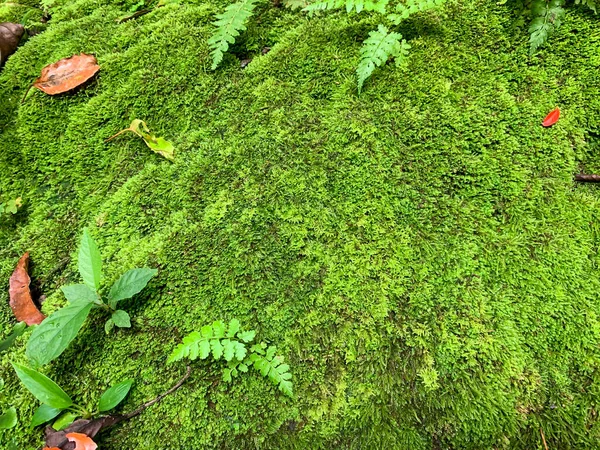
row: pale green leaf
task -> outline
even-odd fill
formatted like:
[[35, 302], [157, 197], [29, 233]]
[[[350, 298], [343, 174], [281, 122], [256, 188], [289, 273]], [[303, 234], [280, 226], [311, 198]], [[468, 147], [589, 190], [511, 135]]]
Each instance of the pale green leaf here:
[[31, 421], [31, 428], [45, 423], [51, 420], [60, 414], [64, 410], [61, 408], [54, 408], [45, 404], [41, 404], [35, 411]]
[[102, 275], [102, 263], [100, 253], [96, 243], [91, 236], [87, 228], [84, 231], [79, 248], [78, 263], [79, 271], [83, 279], [84, 283], [94, 291], [99, 291]]
[[71, 303], [77, 302], [79, 301], [97, 303], [99, 302], [98, 294], [87, 285], [85, 284], [76, 284], [72, 285], [61, 286], [61, 289], [65, 296], [67, 300]]
[[66, 412], [58, 418], [52, 425], [52, 428], [57, 431], [63, 430], [72, 424], [74, 420], [78, 417], [78, 414], [71, 412]]
[[137, 268], [128, 271], [119, 278], [112, 286], [108, 295], [109, 304], [113, 309], [119, 301], [132, 297], [144, 289], [150, 279], [157, 274], [157, 270], [148, 268]]
[[16, 409], [13, 407], [11, 407], [2, 414], [0, 416], [0, 429], [9, 429], [14, 427], [17, 423], [17, 418]]
[[130, 317], [128, 313], [122, 310], [117, 310], [112, 313], [112, 314], [111, 318], [115, 325], [116, 326], [122, 328], [127, 328], [131, 327]]

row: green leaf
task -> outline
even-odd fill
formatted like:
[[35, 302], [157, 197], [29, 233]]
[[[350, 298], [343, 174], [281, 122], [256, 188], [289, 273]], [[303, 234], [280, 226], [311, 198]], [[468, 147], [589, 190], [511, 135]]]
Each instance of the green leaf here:
[[117, 310], [112, 314], [111, 318], [114, 323], [117, 327], [126, 328], [131, 328], [130, 317], [127, 312], [126, 312], [122, 310]]
[[130, 298], [140, 292], [146, 286], [150, 279], [156, 275], [158, 271], [156, 269], [142, 268], [137, 268], [128, 271], [119, 278], [112, 286], [108, 295], [109, 304], [113, 309], [119, 301]]
[[232, 380], [231, 373], [231, 369], [227, 368], [228, 369], [224, 369], [223, 374], [223, 381], [226, 382], [231, 382]]
[[81, 328], [93, 305], [92, 303], [78, 302], [62, 308], [47, 318], [39, 325], [33, 331], [27, 343], [26, 350], [26, 354], [30, 361], [39, 366], [46, 364], [59, 356], [76, 336]]
[[244, 344], [240, 342], [234, 342], [235, 346], [235, 358], [240, 361], [242, 361], [245, 357], [247, 353], [247, 350]]
[[0, 429], [9, 429], [14, 427], [17, 423], [17, 418], [16, 409], [13, 407], [11, 407], [0, 416]]
[[4, 340], [0, 342], [0, 353], [5, 351], [12, 346], [16, 339], [23, 334], [27, 326], [25, 322], [20, 322], [14, 326], [11, 334]]
[[237, 335], [238, 339], [246, 343], [248, 343], [255, 339], [256, 331], [254, 330], [249, 330], [251, 331], [239, 332]]
[[102, 263], [100, 253], [96, 243], [91, 236], [87, 228], [84, 231], [79, 248], [78, 263], [79, 271], [83, 279], [84, 283], [94, 291], [99, 291], [102, 275]]
[[127, 395], [134, 381], [133, 379], [129, 379], [124, 381], [109, 388], [101, 397], [99, 401], [98, 409], [101, 413], [112, 409], [116, 407]]
[[59, 431], [63, 430], [72, 424], [74, 420], [78, 417], [78, 414], [77, 414], [73, 412], [67, 412], [62, 415], [53, 423], [52, 428], [53, 428], [57, 431]]
[[226, 326], [225, 325], [223, 321], [219, 320], [214, 322], [213, 321], [212, 327], [214, 336], [213, 337], [220, 339], [225, 337]]
[[106, 322], [104, 328], [107, 335], [111, 332], [115, 325], [114, 320], [113, 322], [112, 318], [109, 318]]
[[240, 329], [240, 324], [239, 320], [235, 319], [232, 319], [229, 324], [227, 335], [228, 338], [233, 338]]
[[15, 363], [11, 363], [18, 377], [28, 390], [41, 402], [51, 407], [65, 409], [73, 404], [71, 399], [54, 381], [42, 374], [28, 367]]
[[293, 384], [291, 381], [281, 380], [278, 387], [281, 392], [289, 397], [293, 397]]
[[214, 339], [210, 341], [213, 357], [216, 360], [220, 359], [223, 353], [223, 347], [221, 343], [218, 339]]
[[223, 347], [223, 355], [226, 361], [231, 361], [234, 357], [236, 348], [235, 346], [235, 342], [228, 340], [230, 339], [225, 339], [221, 341], [221, 343]]
[[212, 338], [213, 336], [213, 330], [211, 325], [206, 325], [202, 327], [200, 332], [203, 338]]
[[216, 16], [218, 20], [212, 24], [216, 26], [214, 34], [209, 38], [208, 43], [211, 50], [211, 54], [213, 62], [210, 70], [215, 70], [222, 60], [224, 54], [228, 49], [230, 44], [234, 43], [236, 37], [240, 35], [240, 31], [246, 30], [246, 22], [253, 14], [256, 0], [241, 0], [243, 1], [228, 5], [223, 13]]
[[65, 296], [67, 300], [71, 303], [81, 301], [89, 303], [99, 303], [99, 299], [97, 293], [85, 284], [76, 284], [72, 285], [61, 286], [61, 289]]
[[31, 421], [31, 428], [45, 423], [49, 421], [59, 415], [63, 410], [62, 408], [54, 408], [45, 404], [41, 404], [35, 411]]
[[199, 355], [201, 359], [205, 359], [209, 356], [210, 352], [210, 342], [207, 340], [203, 340], [199, 342]]

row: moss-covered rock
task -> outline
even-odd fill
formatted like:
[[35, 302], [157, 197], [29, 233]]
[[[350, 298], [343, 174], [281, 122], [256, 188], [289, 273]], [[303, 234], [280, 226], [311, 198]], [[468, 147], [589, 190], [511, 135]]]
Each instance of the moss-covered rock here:
[[[119, 25], [133, 2], [101, 0], [45, 0], [52, 17], [46, 31], [29, 39], [0, 72], [0, 198], [22, 196], [26, 204], [14, 218], [0, 218], [0, 279], [7, 280], [21, 253], [31, 251], [34, 278], [43, 285], [46, 313], [65, 304], [58, 286], [77, 281], [75, 248], [85, 225], [100, 243], [109, 283], [128, 267], [157, 266], [159, 274], [142, 294], [124, 304], [132, 317], [132, 329], [104, 335], [102, 314], [94, 313], [71, 348], [44, 370], [81, 403], [93, 402], [107, 386], [132, 376], [137, 382], [122, 408], [127, 411], [170, 387], [184, 373], [184, 365], [166, 365], [166, 357], [182, 336], [206, 323], [235, 317], [280, 349], [292, 366], [296, 399], [288, 399], [257, 374], [250, 373], [230, 385], [220, 382], [220, 367], [197, 362], [185, 387], [134, 419], [99, 436], [100, 448], [198, 449], [219, 448], [283, 448], [437, 449], [540, 448], [540, 427], [552, 448], [595, 449], [600, 435], [596, 406], [600, 398], [600, 285], [597, 187], [573, 185], [572, 176], [584, 164], [588, 171], [600, 170], [598, 135], [600, 131], [600, 30], [596, 17], [574, 9], [549, 49], [529, 58], [526, 34], [512, 29], [515, 17], [508, 7], [480, 0], [415, 17], [401, 27], [413, 46], [407, 67], [378, 69], [358, 97], [354, 75], [361, 42], [376, 25], [376, 18], [335, 14], [312, 18], [265, 5], [219, 69], [212, 73], [207, 42], [214, 16], [225, 2], [183, 1]], [[52, 97], [35, 90], [20, 104], [24, 92], [45, 65], [78, 52], [95, 53], [102, 68], [95, 82], [74, 94]], [[0, 407], [17, 406], [20, 426], [0, 436], [0, 444], [14, 437], [23, 449], [41, 443], [41, 432], [27, 428], [37, 402], [19, 383], [8, 361], [24, 361], [24, 336], [14, 350], [0, 357], [0, 371], [6, 383]], [[144, 119], [153, 131], [176, 144], [176, 163], [163, 160], [132, 135], [103, 142], [136, 118]], [[539, 126], [544, 116], [558, 104], [564, 115], [551, 130]], [[7, 327], [12, 321], [6, 291], [0, 293], [0, 323]], [[0, 7], [0, 20], [17, 20], [15, 7]], [[256, 58], [242, 71], [238, 58]], [[273, 49], [260, 57], [264, 45]]]

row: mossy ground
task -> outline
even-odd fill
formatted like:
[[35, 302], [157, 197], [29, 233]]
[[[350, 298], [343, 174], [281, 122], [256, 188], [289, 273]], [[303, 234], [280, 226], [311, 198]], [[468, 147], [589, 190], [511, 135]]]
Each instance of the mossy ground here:
[[[526, 33], [514, 29], [515, 11], [492, 2], [476, 1], [415, 17], [401, 27], [413, 46], [407, 67], [378, 69], [358, 97], [354, 75], [361, 44], [378, 19], [336, 14], [313, 18], [264, 5], [233, 52], [256, 57], [245, 71], [234, 54], [212, 73], [207, 42], [213, 18], [226, 2], [185, 1], [122, 24], [115, 23], [134, 2], [99, 0], [49, 1], [52, 18], [46, 31], [28, 40], [0, 73], [0, 198], [22, 196], [26, 204], [15, 217], [0, 219], [0, 279], [6, 283], [20, 254], [31, 251], [34, 279], [44, 283], [46, 313], [65, 304], [57, 287], [77, 280], [75, 252], [83, 227], [88, 226], [101, 246], [108, 283], [131, 266], [156, 266], [160, 273], [140, 296], [124, 305], [133, 317], [132, 329], [104, 335], [102, 314], [93, 315], [71, 348], [44, 370], [80, 402], [93, 401], [106, 386], [132, 376], [137, 382], [121, 410], [127, 411], [167, 389], [184, 373], [184, 364], [166, 366], [166, 357], [182, 336], [208, 322], [235, 317], [279, 348], [292, 365], [296, 397], [290, 400], [254, 373], [229, 384], [219, 383], [220, 367], [196, 362], [191, 380], [173, 396], [99, 438], [100, 448], [199, 449], [217, 448], [496, 449], [541, 449], [540, 427], [551, 448], [596, 449], [600, 438], [600, 344], [599, 193], [595, 186], [574, 185], [571, 175], [581, 169], [600, 171], [600, 28], [594, 15], [573, 8], [551, 47], [529, 58]], [[22, 93], [45, 65], [78, 52], [95, 53], [102, 68], [97, 80], [74, 95], [50, 97], [36, 91], [21, 105]], [[38, 403], [20, 385], [8, 361], [24, 361], [24, 338], [0, 362], [6, 386], [0, 409], [16, 405], [21, 424], [0, 437], [0, 443], [13, 438], [24, 448], [40, 444], [41, 433], [26, 426]], [[174, 142], [178, 151], [174, 165], [154, 154], [133, 134], [105, 144], [104, 140], [137, 118], [144, 119], [155, 133]], [[36, 15], [26, 8], [0, 7], [0, 21]], [[540, 120], [558, 104], [564, 115], [554, 128], [542, 129]], [[0, 295], [0, 324], [13, 324], [6, 289]], [[53, 271], [65, 257], [72, 257], [66, 268]], [[263, 45], [273, 47], [266, 56], [258, 56]]]

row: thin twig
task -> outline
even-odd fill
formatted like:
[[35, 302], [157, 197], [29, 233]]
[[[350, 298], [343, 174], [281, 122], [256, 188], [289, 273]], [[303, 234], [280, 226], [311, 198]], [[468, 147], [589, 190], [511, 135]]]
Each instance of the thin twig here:
[[123, 420], [127, 420], [132, 418], [138, 415], [150, 406], [161, 401], [165, 397], [178, 390], [189, 377], [191, 373], [191, 367], [187, 365], [187, 370], [185, 375], [171, 388], [169, 390], [150, 401], [145, 403], [135, 410], [123, 416]]
[[548, 447], [546, 442], [544, 433], [542, 428], [540, 426], [540, 431], [542, 440], [544, 447], [545, 450], [548, 450]]
[[600, 182], [600, 175], [594, 174], [584, 174], [580, 173], [575, 175], [575, 181], [584, 182]]
[[21, 103], [22, 105], [25, 101], [28, 94], [32, 88], [33, 86], [33, 84], [31, 84], [27, 89], [21, 101]]
[[153, 10], [151, 9], [144, 9], [146, 10], [141, 10], [123, 18], [117, 20], [117, 23], [123, 23], [127, 21], [131, 20], [135, 18], [140, 17], [151, 12]]

